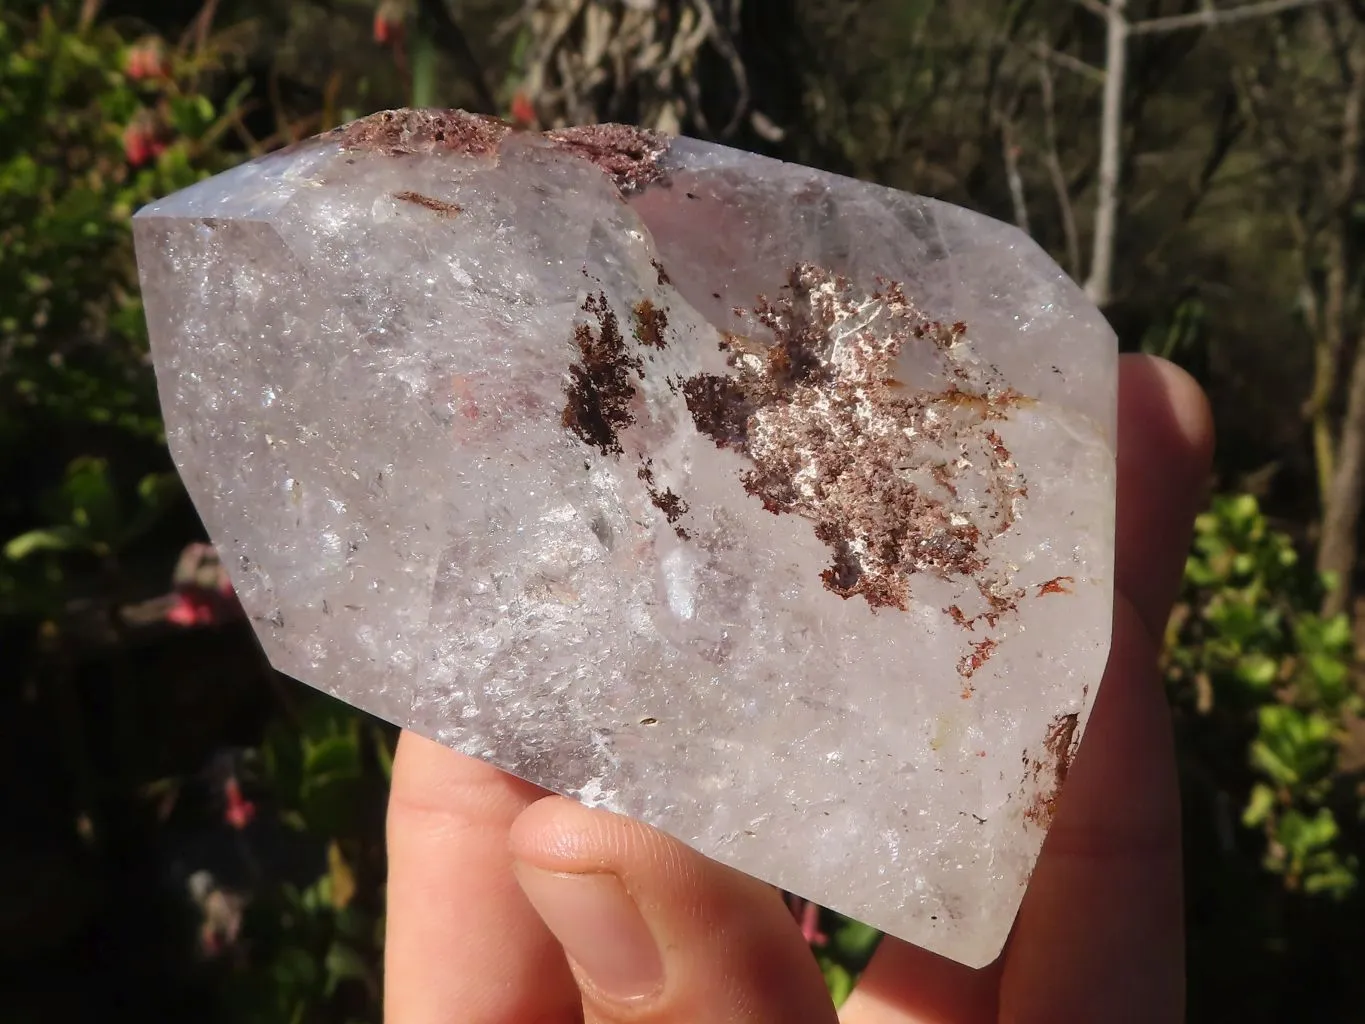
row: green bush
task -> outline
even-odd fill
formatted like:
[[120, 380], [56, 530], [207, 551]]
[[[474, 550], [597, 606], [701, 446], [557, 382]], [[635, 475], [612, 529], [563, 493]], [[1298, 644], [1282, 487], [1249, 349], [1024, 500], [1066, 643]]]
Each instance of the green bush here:
[[[121, 548], [143, 536], [174, 498], [177, 486], [159, 449], [161, 428], [130, 239], [130, 216], [140, 205], [221, 169], [238, 157], [221, 147], [227, 129], [238, 124], [242, 87], [215, 104], [202, 90], [218, 71], [212, 48], [179, 53], [152, 36], [130, 42], [103, 24], [77, 26], [75, 3], [60, 3], [27, 16], [0, 7], [0, 474], [37, 480], [39, 486], [8, 490], [0, 500], [0, 530], [11, 534], [0, 562], [0, 612], [52, 615], [68, 598], [68, 576], [53, 556], [81, 552], [107, 567]], [[141, 472], [159, 462], [160, 472]]]
[[1341, 762], [1361, 702], [1354, 680], [1353, 637], [1346, 617], [1325, 619], [1317, 613], [1327, 583], [1303, 563], [1289, 535], [1273, 526], [1253, 496], [1225, 494], [1198, 518], [1181, 597], [1169, 626], [1164, 663], [1175, 713], [1184, 793], [1187, 907], [1189, 934], [1192, 1020], [1278, 1021], [1300, 1015], [1303, 978], [1323, 978], [1312, 1002], [1324, 1014], [1351, 1004], [1355, 973], [1349, 965], [1360, 943], [1360, 798]]
[[73, 31], [63, 3], [30, 21], [0, 10], [0, 384], [6, 401], [0, 404], [0, 441], [10, 443], [36, 410], [65, 420], [115, 426], [136, 435], [155, 436], [160, 429], [146, 357], [145, 332], [129, 238], [129, 216], [139, 205], [222, 168], [232, 158], [217, 146], [236, 115], [240, 94], [229, 97], [221, 111], [196, 86], [213, 67], [212, 57], [173, 53], [153, 38], [129, 44], [102, 24]]
[[1356, 886], [1358, 863], [1343, 840], [1336, 816], [1352, 812], [1333, 801], [1339, 751], [1347, 717], [1361, 710], [1352, 679], [1352, 635], [1346, 616], [1324, 619], [1316, 613], [1325, 584], [1302, 565], [1288, 536], [1273, 529], [1251, 495], [1219, 496], [1197, 521], [1193, 549], [1186, 566], [1184, 595], [1171, 624], [1166, 663], [1175, 698], [1184, 713], [1208, 720], [1216, 730], [1239, 737], [1248, 732], [1245, 755], [1249, 778], [1232, 766], [1204, 759], [1205, 750], [1197, 746], [1185, 752], [1220, 779], [1239, 779], [1242, 825], [1258, 830], [1264, 838], [1263, 862], [1289, 889], [1340, 897]]

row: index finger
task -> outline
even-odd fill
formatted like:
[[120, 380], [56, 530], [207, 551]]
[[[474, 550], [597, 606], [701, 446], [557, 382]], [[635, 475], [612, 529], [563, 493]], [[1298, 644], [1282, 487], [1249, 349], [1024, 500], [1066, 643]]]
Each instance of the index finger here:
[[524, 1024], [529, 1021], [569, 1021], [578, 1019], [582, 1002], [561, 949], [530, 904], [514, 878], [507, 836], [513, 819], [546, 791], [412, 733], [403, 733], [394, 764], [388, 816], [389, 881], [385, 952], [385, 1021], [389, 1024]]

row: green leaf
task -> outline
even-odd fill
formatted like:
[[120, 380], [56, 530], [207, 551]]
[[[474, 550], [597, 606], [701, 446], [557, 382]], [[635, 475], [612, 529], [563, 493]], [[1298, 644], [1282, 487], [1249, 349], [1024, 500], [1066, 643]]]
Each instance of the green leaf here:
[[1279, 785], [1292, 786], [1300, 781], [1299, 773], [1275, 750], [1264, 742], [1259, 740], [1253, 743], [1250, 752], [1250, 760], [1254, 765]]
[[1352, 635], [1350, 619], [1345, 615], [1341, 614], [1334, 617], [1323, 624], [1320, 642], [1325, 647], [1344, 654], [1350, 651], [1352, 644]]
[[862, 961], [870, 956], [881, 938], [881, 932], [871, 926], [855, 920], [845, 919], [831, 928], [831, 946], [843, 956], [851, 960]]
[[356, 737], [352, 735], [339, 735], [306, 744], [303, 768], [306, 786], [315, 777], [334, 778], [349, 778], [358, 777], [360, 773], [360, 754]]
[[386, 730], [381, 726], [376, 724], [372, 729], [374, 747], [381, 772], [387, 783], [392, 781], [392, 771], [395, 753], [395, 749]]
[[352, 945], [334, 941], [328, 950], [324, 960], [324, 967], [326, 974], [324, 992], [327, 997], [331, 997], [340, 983], [349, 980], [367, 980], [370, 976], [370, 969], [364, 957]]
[[106, 459], [84, 456], [71, 461], [61, 491], [62, 497], [69, 509], [72, 522], [87, 533], [91, 540], [97, 543], [109, 543], [114, 540], [120, 525], [119, 503]]
[[1236, 675], [1240, 681], [1254, 688], [1261, 689], [1267, 688], [1274, 682], [1279, 670], [1279, 664], [1277, 660], [1261, 653], [1251, 653], [1242, 656], [1237, 662]]
[[328, 845], [328, 858], [330, 886], [330, 900], [334, 909], [343, 910], [351, 903], [356, 891], [356, 882], [354, 870], [347, 861], [339, 843], [334, 840]]
[[325, 835], [334, 835], [350, 829], [356, 805], [357, 784], [362, 775], [359, 739], [353, 728], [342, 734], [305, 742], [304, 771], [300, 793], [300, 809], [310, 829]]
[[1275, 805], [1275, 795], [1271, 788], [1263, 784], [1258, 783], [1253, 788], [1250, 798], [1242, 816], [1243, 824], [1248, 827], [1256, 827], [1262, 824], [1267, 820]]
[[183, 487], [177, 473], [154, 473], [143, 477], [138, 486], [139, 507], [125, 531], [122, 542], [126, 544], [144, 535], [158, 523], [169, 509], [184, 495]]
[[1348, 664], [1342, 659], [1334, 655], [1322, 653], [1314, 653], [1307, 659], [1307, 665], [1322, 701], [1330, 708], [1334, 708], [1349, 694], [1350, 669]]
[[18, 561], [42, 551], [64, 552], [88, 547], [89, 541], [84, 531], [74, 526], [58, 526], [54, 527], [32, 530], [13, 538], [5, 544], [4, 553], [8, 559]]
[[139, 497], [144, 504], [157, 507], [164, 507], [176, 500], [183, 494], [183, 488], [178, 474], [170, 472], [148, 474], [140, 480], [137, 489]]
[[213, 122], [216, 116], [213, 105], [209, 99], [201, 94], [171, 97], [167, 107], [172, 128], [176, 134], [197, 139]]
[[852, 992], [854, 985], [854, 980], [849, 971], [839, 964], [831, 962], [826, 965], [824, 969], [825, 982], [833, 1002], [836, 1007], [842, 1006]]
[[1304, 878], [1303, 887], [1305, 892], [1316, 895], [1321, 894], [1336, 899], [1340, 899], [1350, 894], [1357, 884], [1357, 869], [1354, 861], [1344, 862], [1336, 858], [1329, 858], [1326, 864], [1320, 866], [1316, 865]]
[[287, 947], [281, 950], [274, 963], [272, 972], [281, 986], [296, 992], [313, 988], [318, 982], [318, 968], [315, 959], [307, 950], [297, 947]]
[[1217, 510], [1229, 523], [1235, 529], [1244, 531], [1251, 528], [1260, 517], [1259, 503], [1252, 494], [1240, 494], [1227, 499], [1223, 500]]
[[1289, 852], [1292, 860], [1302, 863], [1311, 854], [1331, 845], [1338, 835], [1339, 830], [1332, 812], [1322, 807], [1311, 819], [1295, 809], [1284, 814], [1275, 836]]

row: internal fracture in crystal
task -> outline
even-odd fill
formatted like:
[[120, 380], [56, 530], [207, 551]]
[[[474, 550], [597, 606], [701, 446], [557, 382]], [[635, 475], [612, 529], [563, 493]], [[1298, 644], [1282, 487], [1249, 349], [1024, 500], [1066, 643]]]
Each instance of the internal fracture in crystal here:
[[1037, 246], [1014, 228], [939, 202], [699, 142], [610, 125], [535, 134], [459, 111], [380, 113], [200, 183], [140, 211], [134, 230], [171, 451], [273, 665], [300, 680], [550, 789], [650, 822], [715, 858], [968, 965], [992, 961], [1008, 933], [1083, 731], [1107, 657], [1112, 606], [1117, 344], [1099, 312]]

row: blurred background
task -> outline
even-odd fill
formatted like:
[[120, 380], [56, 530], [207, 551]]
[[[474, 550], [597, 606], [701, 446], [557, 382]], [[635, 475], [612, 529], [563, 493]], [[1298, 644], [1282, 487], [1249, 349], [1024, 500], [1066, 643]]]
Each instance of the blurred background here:
[[[0, 990], [4, 1020], [378, 1021], [383, 909], [382, 817], [394, 732], [269, 671], [164, 450], [127, 221], [141, 204], [225, 167], [376, 109], [409, 104], [468, 107], [534, 127], [614, 119], [700, 136], [946, 199], [1019, 224], [1046, 246], [1107, 313], [1127, 349], [1159, 353], [1186, 366], [1210, 390], [1221, 432], [1211, 508], [1200, 520], [1162, 662], [1178, 729], [1185, 802], [1192, 1021], [1365, 1021], [1361, 668], [1365, 607], [1358, 544], [1365, 479], [1365, 2], [1349, 0], [854, 0], [0, 0]], [[844, 996], [878, 938], [870, 929], [792, 900], [836, 998]]]

